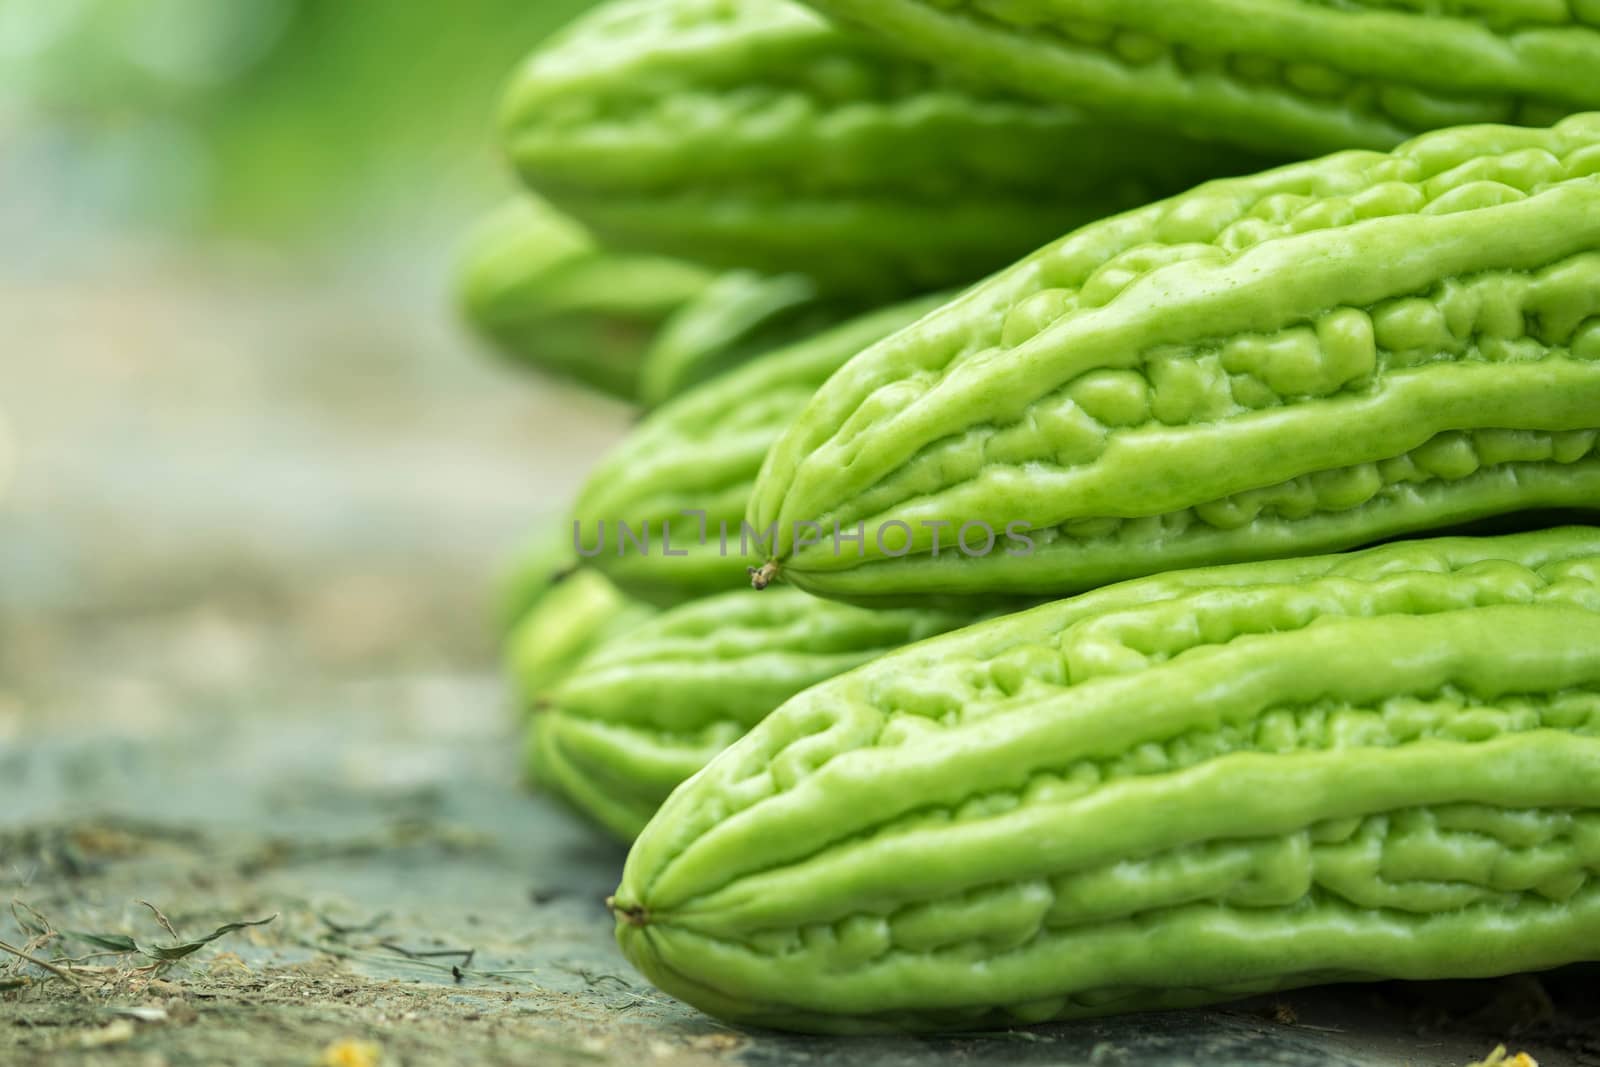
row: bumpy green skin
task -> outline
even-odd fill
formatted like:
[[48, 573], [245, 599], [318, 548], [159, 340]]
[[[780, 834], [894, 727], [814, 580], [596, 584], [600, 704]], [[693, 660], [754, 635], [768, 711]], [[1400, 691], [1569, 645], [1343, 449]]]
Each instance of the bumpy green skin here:
[[678, 790], [636, 841], [614, 900], [622, 951], [661, 988], [729, 1021], [809, 1031], [965, 1029], [1197, 1004], [1326, 981], [1490, 976], [1600, 957], [1600, 530], [1578, 527], [1503, 538], [1418, 541], [1347, 554], [1158, 575], [981, 624], [894, 653], [796, 696]]
[[1312, 154], [1344, 148], [1387, 148], [1418, 132], [1457, 124], [1493, 122], [1541, 125], [1573, 112], [1600, 107], [1600, 6], [1592, 0], [1464, 0], [1437, 5], [1403, 0], [1191, 0], [1182, 4], [1152, 0], [807, 0], [814, 8], [875, 32], [916, 55], [1041, 99], [1056, 100], [1272, 151]]
[[[1549, 130], [1473, 126], [1422, 136], [1390, 155], [1354, 151], [1226, 181], [1079, 230], [976, 287], [914, 326], [865, 351], [829, 380], [772, 451], [751, 500], [752, 528], [778, 524], [777, 572], [818, 595], [868, 601], [922, 596], [1061, 595], [1164, 569], [1324, 551], [1530, 508], [1596, 508], [1600, 492], [1600, 114], [1574, 117]], [[834, 553], [831, 541], [795, 548], [804, 521], [868, 531], [864, 552]], [[972, 521], [1029, 527], [1034, 548], [1001, 539], [986, 556], [981, 528], [969, 531], [973, 559], [953, 546], [958, 527]]]
[[672, 315], [658, 333], [645, 356], [640, 372], [639, 397], [644, 406], [654, 407], [753, 358], [815, 334], [863, 310], [848, 300], [826, 297], [812, 280], [799, 274], [767, 275], [735, 270], [718, 277], [702, 294]]
[[879, 300], [968, 283], [1082, 222], [1182, 189], [1203, 178], [1257, 168], [1240, 150], [1178, 139], [1168, 131], [1138, 130], [1122, 120], [1090, 119], [1074, 108], [970, 91], [929, 66], [889, 54], [866, 38], [845, 34], [789, 0], [618, 0], [589, 14], [535, 52], [509, 90], [502, 122], [509, 155], [528, 184], [589, 225], [610, 245], [648, 249], [728, 267], [807, 274], [828, 290]]
[[744, 590], [700, 600], [664, 613], [594, 650], [571, 671], [532, 720], [529, 752], [537, 778], [626, 841], [635, 837], [668, 794], [775, 708], [800, 691], [903, 646], [972, 622], [971, 614], [914, 610], [874, 611], [818, 600], [791, 589], [769, 598]]
[[[576, 544], [585, 564], [603, 571], [628, 594], [665, 605], [742, 586], [749, 564], [759, 564], [765, 550], [752, 539], [741, 549], [741, 524], [757, 472], [769, 448], [822, 382], [856, 353], [937, 307], [943, 298], [934, 296], [897, 304], [857, 318], [810, 339], [766, 355], [690, 391], [651, 413], [594, 471], [574, 507], [578, 531]], [[650, 538], [647, 552], [619, 536], [619, 521], [637, 535], [648, 527]], [[661, 535], [668, 525], [672, 536], [669, 557]], [[686, 513], [704, 511], [704, 544], [700, 518]], [[729, 538], [724, 555], [722, 530]]]
[[700, 267], [663, 257], [603, 251], [583, 227], [546, 205], [526, 198], [506, 205], [482, 222], [469, 239], [458, 273], [459, 301], [469, 322], [494, 342], [500, 351], [517, 361], [630, 401], [636, 397], [641, 362], [655, 333], [672, 313], [705, 290], [715, 276]]
[[624, 596], [609, 580], [595, 570], [579, 568], [564, 572], [543, 594], [508, 635], [505, 652], [507, 672], [512, 679], [518, 712], [526, 713], [547, 703], [549, 691], [589, 652], [613, 638], [629, 632], [656, 614], [653, 608]]

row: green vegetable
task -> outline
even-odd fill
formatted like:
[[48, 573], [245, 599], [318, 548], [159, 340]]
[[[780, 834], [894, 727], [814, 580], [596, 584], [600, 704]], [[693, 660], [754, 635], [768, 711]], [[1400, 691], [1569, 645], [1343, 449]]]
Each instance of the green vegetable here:
[[871, 29], [904, 50], [1030, 95], [1277, 152], [1318, 153], [1346, 147], [1387, 148], [1420, 131], [1468, 123], [1497, 122], [1543, 125], [1571, 112], [1600, 108], [1600, 7], [1591, 0], [1465, 0], [1434, 4], [1405, 0], [1195, 0], [1185, 3], [1143, 0], [807, 0], [819, 10]]
[[653, 250], [722, 266], [807, 274], [827, 290], [874, 302], [972, 281], [1075, 225], [1189, 186], [1202, 178], [1258, 167], [1240, 152], [1086, 116], [1076, 109], [969, 90], [929, 66], [897, 57], [864, 38], [841, 32], [789, 0], [618, 0], [590, 12], [533, 54], [509, 90], [502, 119], [509, 155], [528, 184], [590, 226], [609, 244]]
[[942, 297], [927, 297], [867, 314], [800, 343], [762, 357], [690, 391], [650, 414], [598, 467], [584, 487], [575, 506], [577, 550], [628, 594], [664, 604], [734, 588], [744, 582], [748, 565], [763, 552], [740, 529], [752, 485], [768, 449], [823, 381], [857, 352], [937, 306]]
[[818, 600], [790, 589], [770, 598], [744, 590], [696, 601], [659, 615], [595, 649], [572, 669], [532, 720], [529, 753], [535, 777], [622, 838], [631, 840], [672, 790], [786, 699], [806, 688], [899, 647], [970, 622], [972, 615], [908, 610], [874, 611]]
[[1420, 540], [1349, 555], [1246, 564], [1148, 578], [987, 622], [895, 652], [795, 696], [673, 794], [635, 842], [614, 902], [622, 951], [658, 986], [728, 1021], [801, 1030], [965, 1029], [1204, 1003], [1325, 981], [1483, 977], [1598, 958], [1600, 932], [1600, 530], [1577, 527], [1502, 538]]
[[562, 377], [570, 378], [624, 399], [635, 398], [641, 361], [656, 331], [671, 314], [706, 289], [714, 277], [703, 269], [665, 258], [603, 251], [581, 226], [545, 205], [529, 199], [509, 204], [483, 222], [470, 241], [460, 271], [460, 298], [468, 319], [510, 357]]
[[508, 635], [541, 600], [578, 566], [568, 530], [552, 529], [530, 539], [520, 547], [503, 568], [497, 582], [495, 617], [498, 633]]
[[617, 635], [628, 633], [654, 614], [654, 609], [624, 596], [609, 580], [594, 570], [578, 568], [561, 574], [508, 635], [506, 647], [507, 668], [514, 684], [519, 710], [526, 711], [542, 706], [550, 690], [590, 651]]
[[[776, 527], [777, 547], [758, 579], [779, 575], [816, 594], [866, 602], [932, 596], [1060, 595], [1164, 569], [1329, 550], [1524, 509], [1600, 506], [1600, 114], [1574, 117], [1549, 130], [1477, 126], [1424, 135], [1389, 155], [1355, 151], [1204, 186], [1167, 201], [1083, 228], [974, 288], [913, 326], [866, 350], [831, 378], [773, 449], [751, 498], [751, 528]], [[833, 529], [867, 534], [836, 552]]]
[[640, 378], [640, 401], [652, 408], [761, 354], [814, 334], [846, 318], [854, 308], [849, 302], [823, 297], [812, 280], [797, 274], [766, 276], [747, 271], [731, 271], [712, 282], [701, 295], [676, 312], [663, 326], [644, 357]]

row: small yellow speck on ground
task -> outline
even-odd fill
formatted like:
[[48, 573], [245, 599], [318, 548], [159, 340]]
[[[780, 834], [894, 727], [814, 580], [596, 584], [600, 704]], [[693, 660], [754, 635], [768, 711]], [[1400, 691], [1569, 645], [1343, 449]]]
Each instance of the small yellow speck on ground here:
[[1486, 1059], [1476, 1062], [1468, 1067], [1539, 1067], [1537, 1061], [1531, 1056], [1525, 1052], [1519, 1052], [1515, 1054], [1508, 1054], [1505, 1045], [1498, 1045]]
[[318, 1061], [318, 1067], [380, 1067], [382, 1060], [382, 1050], [380, 1045], [375, 1042], [345, 1038], [333, 1042], [325, 1047]]

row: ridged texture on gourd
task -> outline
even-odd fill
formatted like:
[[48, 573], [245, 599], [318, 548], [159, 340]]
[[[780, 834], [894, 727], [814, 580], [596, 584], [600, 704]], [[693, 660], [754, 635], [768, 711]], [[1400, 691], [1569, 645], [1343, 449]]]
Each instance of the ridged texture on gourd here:
[[[810, 592], [851, 599], [1072, 592], [1162, 569], [1329, 550], [1520, 509], [1600, 505], [1600, 114], [1574, 117], [1549, 130], [1478, 126], [1425, 135], [1389, 155], [1356, 151], [1200, 187], [1176, 198], [1083, 228], [976, 287], [916, 325], [865, 351], [827, 382], [768, 457], [751, 502], [753, 528], [778, 524], [780, 572]], [[955, 530], [968, 521], [1031, 526], [1035, 549], [969, 558], [951, 547]], [[868, 529], [864, 553], [793, 547], [796, 522]], [[903, 557], [904, 533], [891, 528], [884, 545], [870, 534], [897, 519], [917, 534]], [[936, 558], [925, 522], [950, 521]]]
[[1147, 201], [1215, 175], [1254, 168], [1243, 152], [1130, 127], [1124, 120], [1091, 120], [1076, 109], [965, 89], [934, 68], [890, 54], [870, 40], [841, 32], [789, 0], [618, 0], [589, 14], [534, 53], [509, 90], [502, 125], [510, 156], [527, 182], [620, 247], [648, 248], [724, 266], [809, 274], [830, 290], [885, 298], [970, 282], [1082, 222]]
[[635, 398], [642, 360], [656, 331], [669, 316], [703, 291], [715, 277], [703, 268], [661, 256], [605, 251], [582, 226], [543, 203], [525, 199], [507, 204], [481, 222], [467, 242], [458, 277], [459, 300], [469, 322], [513, 359], [630, 401]]
[[805, 1031], [966, 1028], [1194, 1004], [1325, 981], [1486, 976], [1600, 958], [1600, 530], [1577, 527], [1510, 537], [1403, 542], [1355, 554], [1247, 564], [1155, 576], [980, 624], [884, 657], [795, 697], [673, 795], [636, 842], [615, 899], [621, 948], [660, 987], [726, 1019]]
[[970, 614], [913, 610], [874, 611], [818, 600], [791, 589], [770, 597], [744, 590], [697, 601], [664, 613], [591, 651], [544, 700], [530, 723], [529, 756], [537, 780], [559, 793], [615, 834], [630, 841], [672, 790], [792, 695], [890, 651], [972, 621]]
[[701, 294], [674, 313], [658, 332], [641, 362], [639, 400], [651, 408], [739, 366], [753, 358], [818, 333], [866, 309], [853, 301], [824, 295], [813, 280], [798, 274], [765, 275], [736, 269], [719, 276]]
[[[744, 584], [749, 565], [761, 563], [766, 550], [748, 536], [741, 546], [741, 525], [754, 481], [767, 450], [825, 380], [856, 353], [938, 306], [942, 297], [926, 297], [871, 312], [784, 349], [765, 355], [691, 390], [650, 414], [604, 459], [586, 483], [575, 506], [578, 550], [587, 557], [583, 562], [609, 575], [625, 592], [660, 603], [675, 603], [690, 597], [729, 590]], [[622, 538], [621, 523], [636, 537], [648, 530], [648, 545]], [[685, 512], [704, 512], [704, 544], [700, 519]], [[670, 524], [670, 556], [662, 531]]]
[[807, 0], [814, 8], [877, 32], [894, 46], [1025, 94], [1275, 151], [1315, 153], [1345, 148], [1387, 148], [1420, 131], [1470, 123], [1545, 124], [1572, 112], [1600, 107], [1600, 5], [1593, 0], [1266, 0]]

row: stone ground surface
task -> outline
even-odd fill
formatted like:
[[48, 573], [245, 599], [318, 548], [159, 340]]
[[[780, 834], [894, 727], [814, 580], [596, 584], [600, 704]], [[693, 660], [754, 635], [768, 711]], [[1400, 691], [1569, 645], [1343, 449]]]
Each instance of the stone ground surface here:
[[[1600, 1064], [1593, 973], [1450, 985], [1358, 987], [1300, 993], [1213, 1010], [936, 1039], [821, 1040], [730, 1030], [650, 989], [616, 953], [602, 899], [616, 884], [623, 854], [558, 807], [520, 788], [507, 710], [497, 681], [486, 594], [494, 563], [526, 529], [556, 512], [628, 415], [603, 403], [528, 382], [476, 359], [421, 284], [312, 276], [256, 253], [191, 257], [127, 248], [70, 277], [0, 273], [0, 407], [10, 425], [12, 486], [0, 509], [0, 942], [54, 967], [0, 957], [0, 1064], [740, 1064], [761, 1067], [807, 1064], [1272, 1065], [1279, 1067], [1464, 1067], [1503, 1043], [1556, 1067]], [[167, 962], [133, 951], [201, 937], [228, 923], [266, 919]]]

